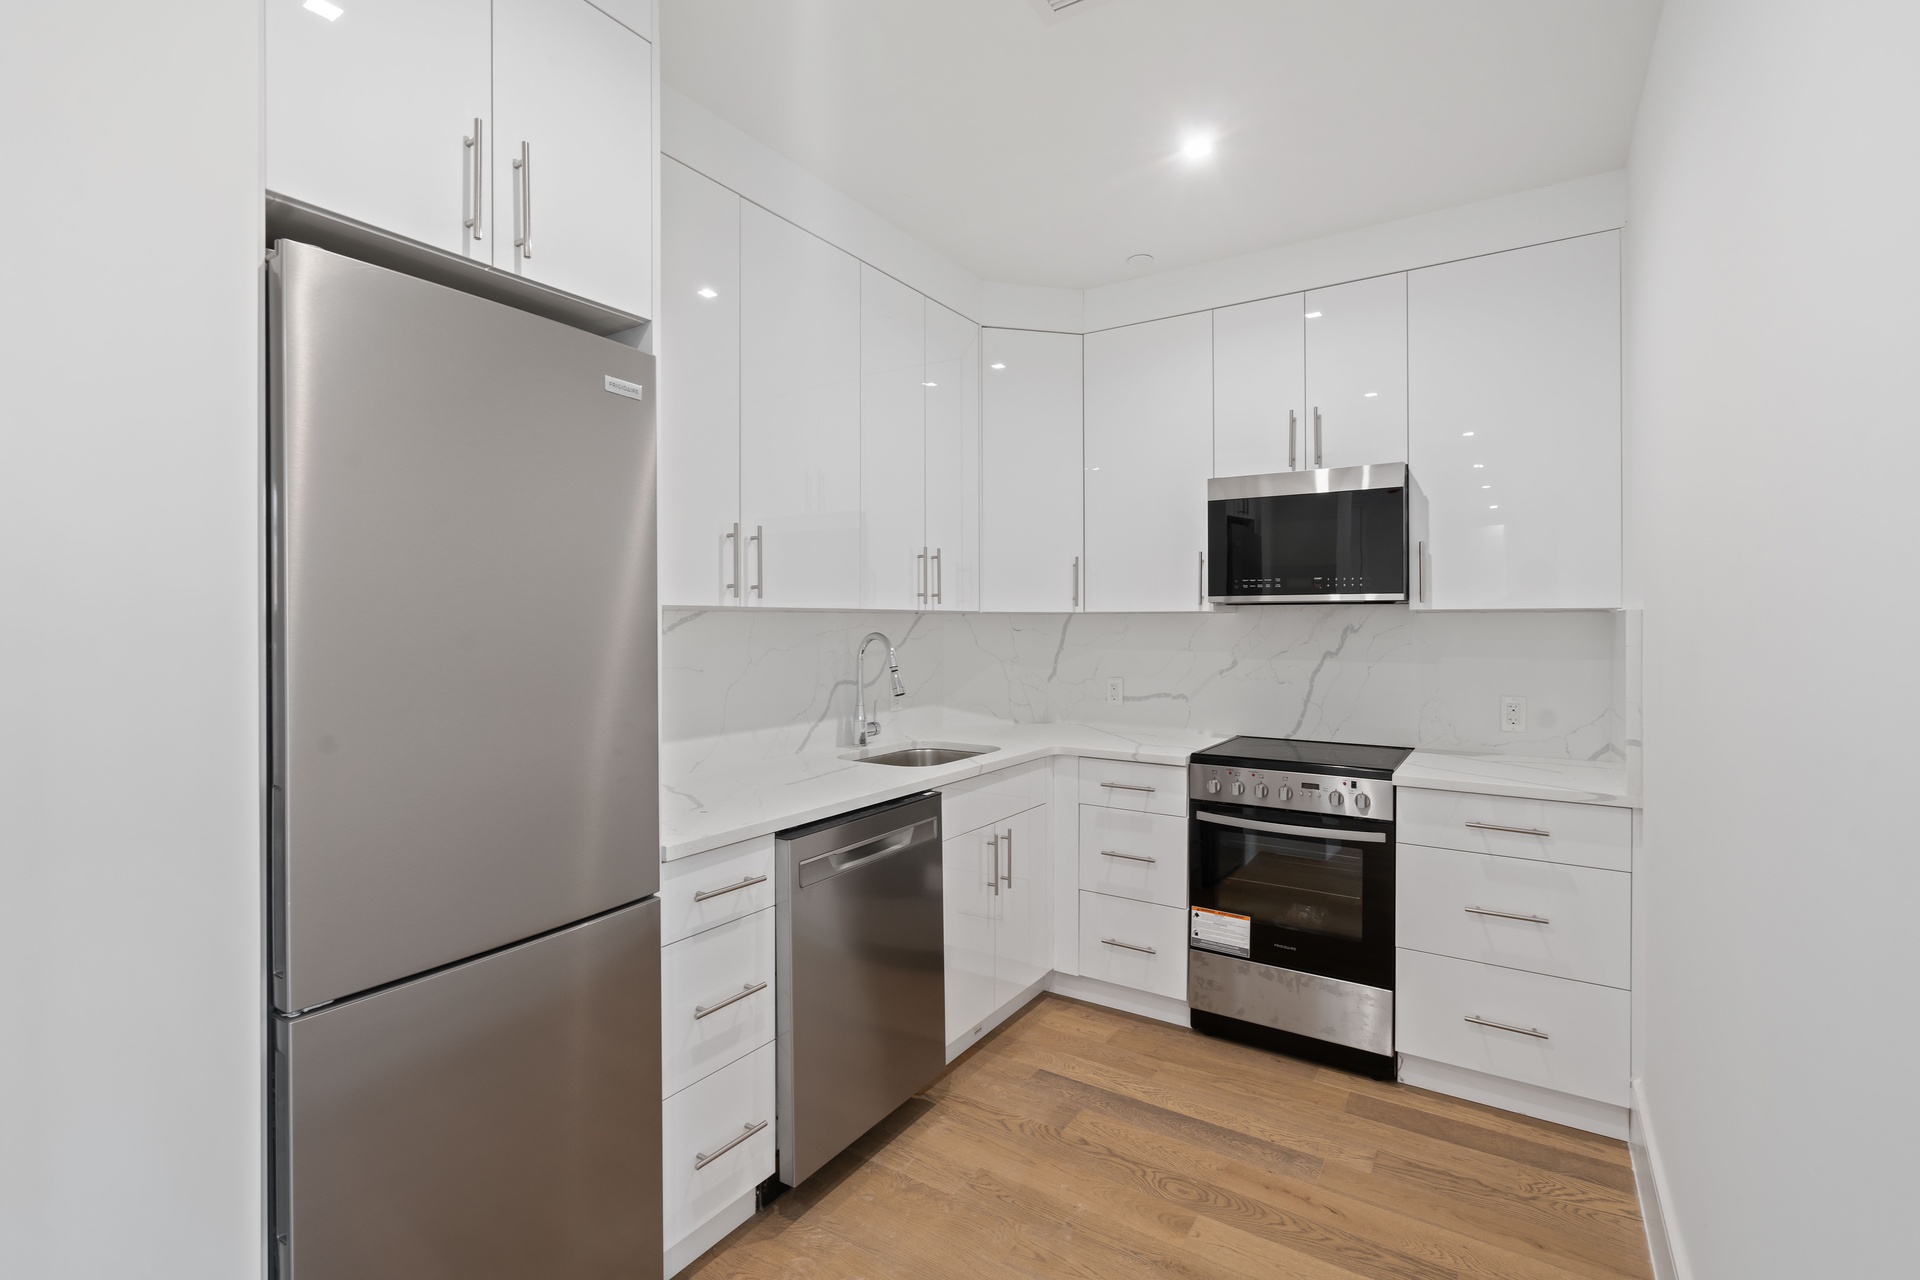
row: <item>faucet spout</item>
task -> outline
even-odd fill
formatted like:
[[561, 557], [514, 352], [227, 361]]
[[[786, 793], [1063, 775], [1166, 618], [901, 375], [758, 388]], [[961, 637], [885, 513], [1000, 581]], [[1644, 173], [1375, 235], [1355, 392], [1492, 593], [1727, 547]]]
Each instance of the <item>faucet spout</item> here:
[[870, 644], [877, 640], [886, 647], [887, 663], [890, 672], [893, 697], [898, 698], [905, 696], [904, 686], [900, 678], [897, 657], [893, 644], [885, 634], [875, 631], [863, 638], [856, 652], [856, 712], [855, 717], [856, 745], [865, 746], [878, 737], [880, 730], [877, 720], [869, 720], [864, 697], [864, 655]]

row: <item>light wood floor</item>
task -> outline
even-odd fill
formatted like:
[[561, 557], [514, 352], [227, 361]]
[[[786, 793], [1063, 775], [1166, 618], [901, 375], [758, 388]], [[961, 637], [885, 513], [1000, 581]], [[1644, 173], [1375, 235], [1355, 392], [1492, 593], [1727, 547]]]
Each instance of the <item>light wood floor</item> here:
[[1470, 1278], [1480, 1280], [1608, 1279], [1651, 1276], [1626, 1148], [1613, 1141], [1395, 1084], [1378, 1083], [1057, 996], [1045, 996], [963, 1058], [940, 1080], [804, 1185], [775, 1202], [697, 1261], [685, 1274], [700, 1277], [1080, 1277], [1103, 1280], [1127, 1277]]

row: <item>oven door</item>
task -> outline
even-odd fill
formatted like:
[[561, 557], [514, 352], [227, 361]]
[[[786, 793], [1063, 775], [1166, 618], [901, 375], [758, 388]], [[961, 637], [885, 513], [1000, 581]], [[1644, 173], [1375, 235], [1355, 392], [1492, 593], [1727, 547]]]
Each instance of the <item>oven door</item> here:
[[1394, 870], [1393, 824], [1222, 805], [1194, 804], [1190, 824], [1191, 946], [1261, 963], [1390, 990], [1393, 986]]

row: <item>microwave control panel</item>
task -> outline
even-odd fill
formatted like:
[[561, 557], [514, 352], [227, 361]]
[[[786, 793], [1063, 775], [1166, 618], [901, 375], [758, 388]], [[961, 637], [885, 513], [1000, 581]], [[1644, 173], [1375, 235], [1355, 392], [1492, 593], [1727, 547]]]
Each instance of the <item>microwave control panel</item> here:
[[1305, 772], [1195, 763], [1189, 765], [1189, 797], [1198, 802], [1306, 812], [1376, 821], [1394, 820], [1394, 787], [1390, 781]]

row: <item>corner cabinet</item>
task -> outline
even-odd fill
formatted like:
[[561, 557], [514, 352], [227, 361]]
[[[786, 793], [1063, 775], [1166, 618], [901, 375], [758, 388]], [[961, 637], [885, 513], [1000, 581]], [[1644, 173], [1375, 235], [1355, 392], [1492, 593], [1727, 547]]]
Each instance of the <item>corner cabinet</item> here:
[[1409, 352], [1412, 382], [1409, 467], [1427, 502], [1426, 598], [1413, 607], [1437, 609], [1613, 609], [1621, 605], [1621, 373], [1619, 232], [1605, 232], [1414, 271], [1408, 277]]
[[1082, 338], [1079, 334], [988, 328], [981, 336], [981, 427], [980, 608], [1000, 612], [1071, 612], [1084, 607]]
[[652, 315], [653, 50], [646, 39], [584, 0], [400, 0], [326, 16], [292, 0], [269, 0], [265, 12], [266, 187], [295, 199], [643, 317]]

